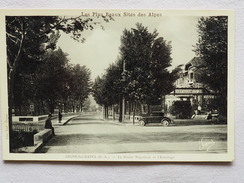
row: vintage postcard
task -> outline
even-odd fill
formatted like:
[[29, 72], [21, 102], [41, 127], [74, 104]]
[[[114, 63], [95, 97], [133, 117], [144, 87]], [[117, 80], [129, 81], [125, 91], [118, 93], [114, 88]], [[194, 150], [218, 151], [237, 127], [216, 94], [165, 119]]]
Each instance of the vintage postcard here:
[[234, 42], [235, 20], [234, 12], [229, 10], [84, 10], [0, 10], [1, 23], [0, 28], [1, 98], [2, 152], [4, 160], [47, 161], [121, 161], [160, 162], [229, 162], [234, 160]]

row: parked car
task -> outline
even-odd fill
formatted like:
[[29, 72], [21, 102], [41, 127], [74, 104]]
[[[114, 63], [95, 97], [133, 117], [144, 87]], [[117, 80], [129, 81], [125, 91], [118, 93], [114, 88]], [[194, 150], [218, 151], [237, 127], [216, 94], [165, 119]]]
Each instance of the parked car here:
[[148, 116], [143, 116], [139, 121], [139, 125], [144, 126], [149, 123], [160, 123], [164, 126], [168, 126], [173, 123], [173, 120], [169, 119], [171, 118], [165, 117], [163, 112], [159, 111], [160, 112], [153, 112]]
[[208, 113], [207, 120], [211, 120], [213, 122], [217, 123], [221, 123], [226, 124], [227, 123], [227, 119], [226, 116], [224, 116], [220, 114], [219, 114], [217, 110], [214, 110]]

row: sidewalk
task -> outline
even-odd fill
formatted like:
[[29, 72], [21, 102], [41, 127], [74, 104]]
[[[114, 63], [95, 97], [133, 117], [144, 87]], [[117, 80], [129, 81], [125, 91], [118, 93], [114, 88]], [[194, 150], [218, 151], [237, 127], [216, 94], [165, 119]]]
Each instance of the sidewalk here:
[[62, 126], [69, 122], [70, 120], [80, 115], [75, 114], [77, 115], [71, 115], [63, 116], [61, 122], [59, 122], [58, 117], [52, 120], [52, 125], [55, 126]]
[[[37, 133], [38, 135], [39, 133], [38, 139], [40, 139], [40, 143], [39, 141], [38, 143], [33, 145], [34, 146], [28, 146], [19, 148], [15, 151], [17, 152], [32, 153], [39, 152], [46, 142], [44, 141], [45, 137], [47, 139], [53, 138], [52, 137], [51, 133], [47, 132], [41, 133], [45, 130], [49, 130], [52, 131], [49, 129], [44, 129]], [[69, 122], [72, 119], [80, 115], [76, 114], [70, 115], [64, 115], [60, 123], [59, 122], [58, 117], [56, 117], [52, 118], [52, 124], [54, 128], [58, 126], [62, 126]], [[42, 121], [37, 124], [41, 124], [44, 128], [45, 120]], [[33, 136], [33, 141], [35, 141], [35, 136]]]

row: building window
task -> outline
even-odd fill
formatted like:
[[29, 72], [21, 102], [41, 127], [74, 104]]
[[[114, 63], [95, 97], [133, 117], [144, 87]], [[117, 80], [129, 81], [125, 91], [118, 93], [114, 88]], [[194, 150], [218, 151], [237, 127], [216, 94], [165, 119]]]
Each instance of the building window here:
[[193, 73], [190, 73], [190, 78], [192, 81], [193, 77]]

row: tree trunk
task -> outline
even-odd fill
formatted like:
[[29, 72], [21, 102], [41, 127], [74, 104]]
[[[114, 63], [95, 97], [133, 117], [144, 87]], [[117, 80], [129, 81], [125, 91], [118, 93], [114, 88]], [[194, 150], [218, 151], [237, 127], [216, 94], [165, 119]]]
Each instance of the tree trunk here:
[[54, 113], [55, 103], [54, 97], [52, 97], [50, 101], [50, 107], [49, 112], [53, 114]]
[[107, 119], [107, 106], [105, 104], [104, 109], [104, 119]]
[[135, 122], [135, 113], [136, 105], [136, 101], [134, 101], [133, 108], [133, 126]]
[[12, 114], [13, 102], [14, 84], [14, 79], [16, 70], [18, 67], [20, 58], [21, 58], [23, 52], [23, 48], [25, 37], [25, 27], [23, 21], [21, 25], [22, 29], [22, 33], [21, 38], [19, 43], [19, 47], [16, 55], [12, 62], [10, 62], [9, 58], [7, 55], [8, 70], [9, 68], [8, 79], [8, 107], [9, 125], [9, 135], [10, 143], [9, 150], [11, 153], [11, 137], [13, 133], [12, 126]]
[[37, 105], [37, 109], [36, 112], [37, 110], [37, 115], [40, 115], [41, 111], [40, 113], [40, 106], [37, 100], [35, 103], [36, 107]]
[[9, 140], [10, 144], [9, 149], [10, 153], [12, 150], [12, 141], [11, 139], [13, 135], [11, 134], [13, 134], [12, 123], [12, 116], [13, 100], [13, 92], [14, 80], [15, 70], [14, 68], [11, 72], [10, 70], [9, 76], [8, 91], [8, 114], [9, 120], [8, 118], [9, 122]]
[[128, 108], [130, 108], [128, 110], [129, 118], [130, 120], [131, 112], [131, 102], [129, 100], [128, 104]]
[[72, 104], [72, 111], [74, 114], [75, 110], [75, 101], [73, 99]]
[[105, 119], [108, 119], [108, 106], [106, 104], [105, 109]]
[[102, 107], [102, 119], [105, 119], [104, 110], [104, 104]]
[[[22, 105], [19, 106], [19, 112], [18, 110], [19, 114], [22, 114]], [[16, 110], [15, 113], [16, 115]]]
[[43, 114], [46, 114], [46, 111], [44, 105], [43, 100], [41, 100], [42, 110], [43, 110]]
[[84, 103], [81, 104], [81, 108], [80, 112], [82, 112], [83, 111]]
[[125, 98], [124, 99], [124, 115], [126, 115], [127, 111], [127, 102]]
[[108, 106], [104, 105], [104, 119], [107, 119], [107, 107]]
[[114, 104], [112, 104], [112, 116], [113, 122], [115, 119], [115, 115], [114, 108]]
[[146, 114], [150, 115], [151, 111], [150, 105], [148, 104], [147, 103], [148, 112], [147, 110], [148, 113]]
[[122, 98], [120, 98], [119, 105], [119, 122], [122, 122]]

